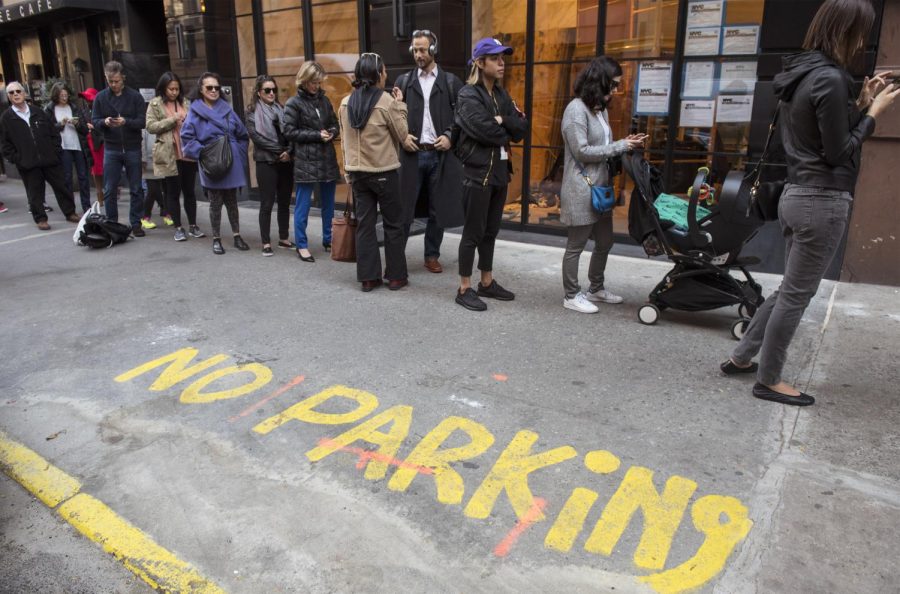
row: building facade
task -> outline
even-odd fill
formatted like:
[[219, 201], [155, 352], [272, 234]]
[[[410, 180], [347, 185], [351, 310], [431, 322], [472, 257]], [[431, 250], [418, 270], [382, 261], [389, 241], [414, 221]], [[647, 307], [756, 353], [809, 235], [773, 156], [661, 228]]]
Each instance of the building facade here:
[[[266, 72], [277, 80], [282, 102], [295, 93], [294, 76], [305, 60], [319, 60], [330, 74], [324, 88], [335, 105], [350, 91], [351, 72], [360, 52], [380, 52], [388, 64], [390, 81], [414, 66], [407, 50], [413, 29], [432, 29], [439, 38], [438, 64], [464, 78], [472, 40], [491, 36], [516, 49], [507, 63], [505, 85], [532, 123], [529, 135], [511, 151], [515, 173], [504, 214], [505, 228], [562, 235], [558, 195], [562, 169], [561, 118], [578, 72], [596, 55], [608, 54], [623, 64], [623, 82], [610, 106], [612, 129], [617, 138], [636, 131], [649, 134], [647, 158], [663, 171], [669, 192], [684, 196], [699, 167], [709, 167], [713, 181], [719, 183], [730, 170], [752, 165], [759, 157], [775, 104], [771, 83], [784, 55], [799, 50], [807, 26], [822, 0], [101, 0], [33, 0], [4, 4], [14, 18], [0, 21], [0, 54], [4, 73], [54, 74], [103, 86], [97, 70], [112, 56], [126, 56], [151, 79], [170, 66], [190, 86], [204, 70], [218, 71], [228, 88], [227, 97], [239, 111], [249, 101], [255, 76]], [[889, 166], [900, 148], [900, 108], [879, 122], [876, 137], [867, 143], [848, 236], [828, 277], [900, 285], [900, 221], [883, 215], [891, 209], [898, 168]], [[900, 3], [872, 0], [879, 16], [873, 35], [852, 72], [859, 81], [876, 68], [900, 70]], [[783, 245], [778, 224], [767, 224], [746, 251], [761, 258], [764, 271], [783, 270]], [[615, 210], [615, 230], [620, 241], [627, 241], [627, 208], [632, 182], [621, 175], [617, 187], [623, 206]], [[153, 56], [166, 56], [166, 67], [150, 63]]]

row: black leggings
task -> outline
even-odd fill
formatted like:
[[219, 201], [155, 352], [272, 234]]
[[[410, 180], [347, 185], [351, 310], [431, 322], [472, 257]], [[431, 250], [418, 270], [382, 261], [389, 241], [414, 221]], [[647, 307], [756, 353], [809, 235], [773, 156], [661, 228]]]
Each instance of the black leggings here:
[[271, 213], [277, 201], [277, 221], [280, 240], [289, 240], [290, 212], [290, 205], [293, 187], [293, 162], [276, 163], [256, 162], [256, 173], [259, 186], [260, 203], [259, 220], [261, 239], [263, 244], [270, 244]]
[[161, 217], [166, 214], [166, 193], [169, 189], [164, 187], [165, 179], [145, 179], [147, 190], [144, 200], [144, 210], [143, 215], [145, 219], [151, 217], [154, 204], [159, 204]]
[[211, 226], [214, 238], [220, 238], [221, 214], [223, 203], [227, 211], [229, 220], [233, 234], [237, 236], [240, 232], [239, 225], [239, 214], [237, 202], [237, 188], [229, 189], [206, 189], [210, 204], [209, 209]]
[[174, 222], [176, 228], [182, 228], [180, 194], [184, 193], [184, 209], [187, 215], [188, 223], [192, 226], [196, 225], [196, 213], [197, 209], [195, 191], [195, 186], [198, 169], [198, 163], [190, 161], [177, 160], [178, 176], [166, 177], [166, 186], [168, 211]]
[[479, 259], [478, 268], [482, 271], [492, 271], [495, 240], [499, 231], [506, 199], [507, 186], [481, 185], [467, 181], [463, 185], [463, 204], [465, 215], [465, 222], [458, 252], [459, 272], [460, 277], [471, 277], [476, 249]]

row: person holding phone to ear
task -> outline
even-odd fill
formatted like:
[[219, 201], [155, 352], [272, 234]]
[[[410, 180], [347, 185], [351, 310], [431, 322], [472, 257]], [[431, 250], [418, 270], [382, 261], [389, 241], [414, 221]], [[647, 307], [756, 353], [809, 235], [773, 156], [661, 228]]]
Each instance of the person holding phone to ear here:
[[88, 171], [92, 164], [92, 160], [87, 142], [88, 129], [87, 120], [79, 107], [75, 104], [70, 102], [71, 93], [64, 83], [58, 82], [51, 87], [50, 103], [45, 111], [59, 131], [61, 136], [62, 150], [60, 154], [66, 187], [73, 192], [73, 178], [72, 169], [74, 165], [78, 178], [81, 206], [83, 211], [89, 211], [91, 202]]
[[[623, 302], [623, 298], [605, 288], [605, 269], [609, 253], [613, 244], [613, 209], [599, 214], [592, 205], [592, 189], [586, 178], [597, 186], [612, 186], [609, 163], [626, 152], [642, 147], [647, 136], [643, 134], [632, 134], [623, 139], [614, 140], [607, 109], [614, 91], [620, 86], [623, 73], [621, 66], [614, 60], [604, 55], [594, 59], [577, 77], [574, 88], [575, 98], [568, 104], [562, 119], [562, 133], [565, 145], [565, 164], [560, 194], [561, 222], [567, 226], [568, 237], [562, 268], [564, 294], [563, 307], [581, 313], [595, 313], [599, 311], [598, 303], [618, 304]], [[578, 270], [580, 257], [589, 239], [594, 239], [594, 249], [591, 257], [588, 274], [590, 285], [586, 293], [580, 290]]]

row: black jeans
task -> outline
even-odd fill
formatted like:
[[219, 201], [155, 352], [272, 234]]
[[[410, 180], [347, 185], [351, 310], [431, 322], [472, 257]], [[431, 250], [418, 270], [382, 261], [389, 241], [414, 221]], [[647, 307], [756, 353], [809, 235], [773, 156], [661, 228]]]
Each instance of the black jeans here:
[[463, 202], [465, 221], [458, 254], [459, 266], [459, 276], [464, 277], [471, 277], [476, 249], [479, 257], [478, 269], [482, 271], [492, 271], [495, 240], [499, 231], [507, 192], [507, 186], [489, 185], [485, 186], [467, 181], [463, 185]]
[[163, 216], [166, 214], [166, 186], [166, 178], [158, 179], [145, 178], [145, 182], [147, 186], [147, 191], [144, 200], [144, 206], [143, 215], [145, 219], [151, 217], [154, 204], [158, 204], [160, 209], [160, 215]]
[[376, 235], [376, 224], [379, 208], [382, 216], [385, 244], [385, 255], [386, 265], [383, 277], [389, 280], [405, 280], [408, 275], [405, 254], [405, 236], [402, 223], [403, 215], [403, 207], [400, 196], [399, 179], [398, 172], [396, 170], [382, 173], [354, 175], [351, 182], [356, 216], [358, 220], [357, 233], [357, 281], [377, 280], [381, 278], [381, 258]]
[[[418, 173], [416, 189], [416, 197], [420, 196], [424, 185], [428, 201], [428, 217], [424, 237], [424, 258], [440, 258], [440, 246], [441, 246], [444, 234], [444, 229], [438, 225], [436, 217], [436, 198], [438, 194], [437, 187], [441, 181], [438, 177], [438, 173], [440, 161], [440, 153], [436, 151], [419, 151], [418, 156]], [[405, 234], [408, 239], [411, 225], [405, 225]]]
[[197, 209], [195, 191], [195, 186], [198, 169], [198, 164], [192, 161], [176, 160], [178, 175], [166, 178], [167, 209], [169, 214], [173, 219], [175, 228], [182, 228], [180, 196], [183, 192], [184, 198], [184, 209], [187, 215], [188, 223], [192, 226], [196, 225], [196, 213]]
[[290, 212], [290, 205], [293, 187], [293, 162], [278, 162], [274, 163], [256, 162], [256, 173], [259, 186], [260, 203], [259, 220], [261, 239], [263, 244], [271, 244], [270, 237], [271, 216], [273, 208], [277, 201], [277, 221], [280, 240], [289, 240]]
[[65, 217], [75, 213], [74, 197], [71, 191], [66, 187], [63, 169], [60, 164], [48, 167], [39, 167], [19, 170], [24, 184], [31, 214], [36, 223], [48, 220], [44, 209], [45, 195], [45, 184], [49, 183], [54, 192], [59, 207]]

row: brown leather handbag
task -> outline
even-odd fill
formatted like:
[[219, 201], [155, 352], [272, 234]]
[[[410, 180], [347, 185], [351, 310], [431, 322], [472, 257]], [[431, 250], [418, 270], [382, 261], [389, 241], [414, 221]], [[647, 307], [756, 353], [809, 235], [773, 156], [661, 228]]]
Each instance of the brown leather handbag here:
[[356, 262], [356, 232], [358, 223], [353, 211], [352, 188], [348, 184], [348, 190], [343, 217], [334, 216], [332, 224], [332, 237], [331, 258], [336, 261], [347, 262]]

